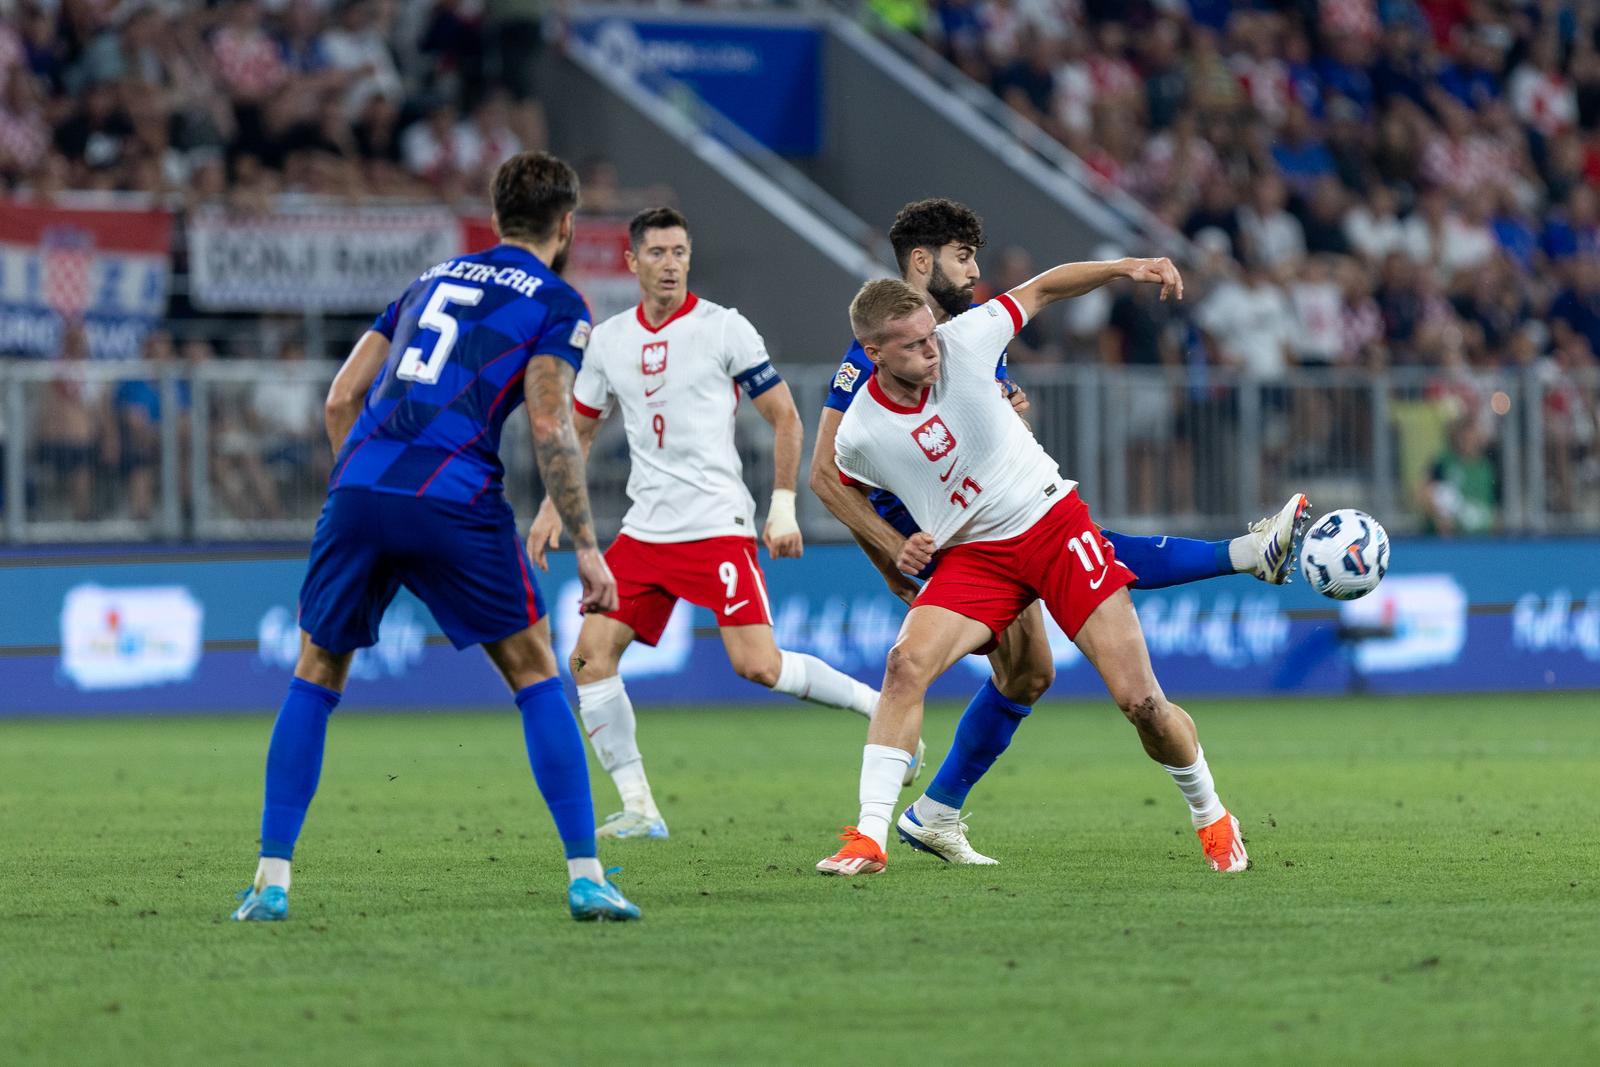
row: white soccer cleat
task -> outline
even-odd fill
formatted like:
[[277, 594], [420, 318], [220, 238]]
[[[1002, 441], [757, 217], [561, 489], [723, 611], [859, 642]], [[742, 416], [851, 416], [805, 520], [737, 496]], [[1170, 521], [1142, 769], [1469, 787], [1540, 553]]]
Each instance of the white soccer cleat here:
[[926, 748], [923, 740], [919, 738], [912, 760], [904, 773], [902, 780], [902, 787], [912, 786], [922, 772], [925, 759]]
[[948, 863], [964, 865], [998, 865], [999, 861], [976, 851], [965, 836], [969, 826], [964, 822], [959, 822], [953, 826], [939, 827], [925, 825], [917, 818], [913, 804], [901, 814], [896, 825], [898, 837], [915, 850], [929, 853]]
[[596, 831], [596, 838], [634, 839], [639, 838], [665, 839], [670, 835], [663, 819], [659, 817], [652, 818], [637, 812], [623, 811], [609, 815]]
[[1295, 559], [1310, 516], [1310, 502], [1304, 494], [1292, 495], [1279, 512], [1251, 523], [1247, 529], [1256, 541], [1257, 557], [1248, 573], [1270, 584], [1283, 585], [1292, 580]]

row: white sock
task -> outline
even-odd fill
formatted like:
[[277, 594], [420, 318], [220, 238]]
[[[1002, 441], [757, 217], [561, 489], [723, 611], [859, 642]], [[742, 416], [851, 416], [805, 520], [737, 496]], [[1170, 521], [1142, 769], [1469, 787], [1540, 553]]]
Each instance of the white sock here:
[[291, 861], [285, 859], [261, 856], [253, 884], [258, 890], [270, 885], [282, 887], [286, 892], [289, 888], [291, 883]]
[[597, 857], [581, 857], [567, 860], [570, 881], [575, 881], [581, 878], [586, 878], [599, 884], [603, 884], [605, 880], [604, 872]]
[[812, 702], [852, 710], [870, 719], [875, 711], [879, 695], [877, 690], [841, 672], [814, 656], [781, 650], [781, 669], [773, 690]]
[[578, 686], [580, 719], [600, 764], [613, 778], [626, 810], [654, 819], [660, 815], [653, 799], [636, 740], [636, 717], [621, 677], [615, 676]]
[[1162, 766], [1172, 777], [1188, 803], [1193, 824], [1197, 829], [1208, 825], [1223, 816], [1225, 809], [1216, 793], [1213, 778], [1202, 750], [1197, 745], [1197, 759], [1192, 765], [1185, 767]]
[[1232, 539], [1229, 545], [1229, 559], [1237, 573], [1253, 573], [1260, 563], [1261, 553], [1255, 534], [1246, 534]]
[[917, 819], [925, 826], [957, 826], [960, 820], [960, 810], [933, 799], [924, 793], [913, 805]]
[[868, 744], [864, 748], [859, 794], [860, 808], [857, 829], [886, 849], [889, 826], [905, 772], [913, 758], [911, 753], [888, 746]]

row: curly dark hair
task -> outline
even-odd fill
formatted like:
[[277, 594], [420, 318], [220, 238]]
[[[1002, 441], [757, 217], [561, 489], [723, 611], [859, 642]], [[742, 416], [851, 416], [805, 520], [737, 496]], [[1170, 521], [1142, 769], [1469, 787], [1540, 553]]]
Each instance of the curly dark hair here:
[[674, 208], [663, 206], [642, 210], [632, 218], [629, 224], [630, 246], [636, 253], [642, 244], [647, 231], [654, 229], [683, 228], [687, 234], [689, 230], [687, 220], [683, 214]]
[[543, 241], [552, 236], [561, 218], [567, 213], [576, 209], [579, 201], [579, 177], [568, 163], [547, 152], [523, 152], [505, 161], [496, 171], [491, 184], [491, 200], [502, 238]]
[[945, 198], [929, 198], [907, 204], [898, 213], [889, 231], [889, 236], [900, 271], [905, 273], [911, 252], [917, 248], [925, 248], [934, 253], [947, 244], [954, 242], [971, 246], [975, 250], [983, 247], [985, 241], [982, 220], [972, 209], [961, 203]]

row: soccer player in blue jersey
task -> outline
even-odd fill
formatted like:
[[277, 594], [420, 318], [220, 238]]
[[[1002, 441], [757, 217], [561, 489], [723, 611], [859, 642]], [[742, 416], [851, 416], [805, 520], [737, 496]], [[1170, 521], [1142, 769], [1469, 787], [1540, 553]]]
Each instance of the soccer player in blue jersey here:
[[590, 335], [591, 317], [582, 297], [558, 276], [572, 243], [579, 180], [570, 165], [546, 153], [522, 153], [499, 167], [492, 182], [494, 225], [502, 243], [486, 252], [454, 258], [429, 269], [383, 312], [358, 342], [330, 388], [325, 422], [336, 457], [300, 597], [301, 652], [268, 749], [258, 870], [232, 918], [267, 922], [287, 917], [292, 854], [320, 775], [328, 721], [341, 696], [355, 650], [375, 644], [382, 615], [402, 584], [421, 599], [457, 649], [480, 643], [515, 695], [532, 771], [564, 845], [569, 875], [568, 904], [574, 919], [636, 920], [641, 912], [607, 878], [598, 860], [584, 744], [560, 681], [543, 601], [503, 492], [499, 440], [506, 419], [525, 399], [540, 475], [575, 544], [585, 610], [608, 611], [617, 606], [616, 584], [598, 548], [585, 485], [585, 465], [572, 424], [572, 385]]
[[[953, 863], [994, 863], [969, 844], [959, 812], [974, 784], [1003, 753], [1020, 723], [1054, 680], [1054, 662], [1040, 606], [1036, 601], [1003, 634], [990, 659], [994, 674], [977, 693], [959, 721], [952, 748], [926, 791], [901, 817], [896, 826], [903, 841]], [[894, 591], [909, 606], [921, 588], [912, 576], [927, 577], [935, 563], [908, 511], [891, 493], [843, 485], [834, 458], [835, 439], [843, 414], [875, 369], [858, 340], [853, 342], [837, 372], [820, 419], [809, 484], [834, 515], [843, 522]], [[1175, 537], [1136, 537], [1102, 530], [1120, 559], [1138, 576], [1133, 589], [1159, 588], [1244, 572], [1276, 585], [1287, 581], [1310, 508], [1304, 494], [1296, 494], [1275, 514], [1250, 525], [1248, 534], [1230, 540], [1206, 541]], [[939, 322], [969, 311], [980, 274], [976, 256], [985, 241], [981, 218], [967, 205], [938, 197], [906, 204], [888, 232], [904, 281], [925, 295]], [[1030, 406], [1024, 392], [1010, 379], [1003, 353], [996, 368], [996, 381], [1021, 416]]]

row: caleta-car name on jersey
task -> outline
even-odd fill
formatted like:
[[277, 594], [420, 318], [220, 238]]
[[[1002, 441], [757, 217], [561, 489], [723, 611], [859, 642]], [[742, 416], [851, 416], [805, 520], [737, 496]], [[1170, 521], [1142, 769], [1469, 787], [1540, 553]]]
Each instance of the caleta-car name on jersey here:
[[460, 260], [451, 260], [436, 265], [422, 274], [419, 280], [428, 281], [438, 278], [449, 278], [482, 284], [488, 283], [512, 289], [525, 297], [532, 297], [545, 281], [520, 268]]

